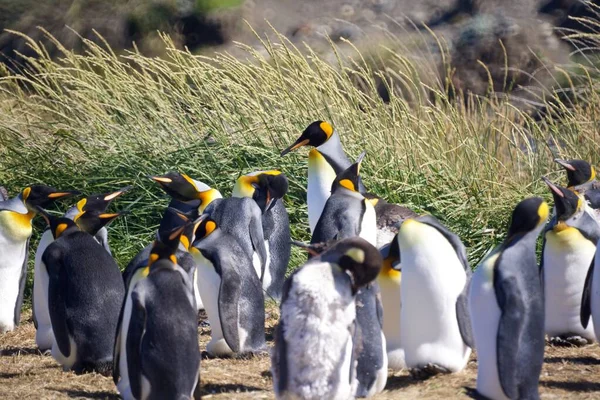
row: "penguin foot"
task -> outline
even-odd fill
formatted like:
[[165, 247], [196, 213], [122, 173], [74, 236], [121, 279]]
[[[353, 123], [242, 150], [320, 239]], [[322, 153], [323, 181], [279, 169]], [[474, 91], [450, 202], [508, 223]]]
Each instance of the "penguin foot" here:
[[577, 335], [572, 336], [564, 336], [554, 337], [550, 338], [549, 343], [554, 346], [569, 347], [582, 347], [592, 343], [589, 341], [587, 339]]
[[420, 368], [414, 368], [410, 369], [410, 373], [412, 378], [418, 380], [424, 380], [436, 375], [441, 374], [446, 374], [451, 372], [446, 368], [433, 363], [430, 363]]

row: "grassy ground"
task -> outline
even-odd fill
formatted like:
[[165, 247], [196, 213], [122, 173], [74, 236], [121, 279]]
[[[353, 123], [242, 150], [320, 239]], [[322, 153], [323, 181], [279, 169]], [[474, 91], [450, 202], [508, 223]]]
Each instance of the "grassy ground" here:
[[[27, 399], [31, 398], [52, 399], [77, 398], [100, 399], [118, 399], [112, 379], [96, 374], [77, 375], [64, 372], [50, 356], [40, 354], [35, 345], [34, 337], [35, 333], [30, 313], [23, 315], [23, 322], [17, 330], [0, 337], [0, 397], [4, 399]], [[542, 399], [596, 399], [600, 394], [600, 347], [596, 344], [583, 348], [564, 348], [547, 346], [540, 389]], [[203, 359], [201, 363], [202, 398], [229, 399], [273, 399], [269, 356], [264, 356], [246, 360], [218, 359]], [[412, 379], [406, 371], [390, 373], [385, 391], [372, 399], [376, 400], [404, 398], [417, 399], [465, 399], [473, 397], [476, 377], [476, 357], [474, 354], [465, 371], [455, 374], [437, 376], [424, 381]], [[277, 309], [270, 307], [267, 316], [267, 336], [272, 346], [271, 334], [277, 318]], [[210, 338], [210, 327], [201, 327], [199, 331], [199, 340], [202, 351]]]

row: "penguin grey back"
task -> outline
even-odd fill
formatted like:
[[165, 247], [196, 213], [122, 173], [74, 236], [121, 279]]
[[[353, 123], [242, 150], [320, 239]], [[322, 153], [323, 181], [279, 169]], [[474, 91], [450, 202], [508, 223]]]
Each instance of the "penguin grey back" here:
[[272, 279], [268, 294], [277, 300], [280, 300], [285, 279], [285, 273], [279, 273], [279, 269], [287, 269], [291, 253], [291, 235], [289, 225], [289, 216], [282, 199], [278, 199], [273, 207], [263, 215], [263, 229], [264, 237], [268, 239], [269, 246], [270, 262], [269, 266], [272, 270], [271, 275]]

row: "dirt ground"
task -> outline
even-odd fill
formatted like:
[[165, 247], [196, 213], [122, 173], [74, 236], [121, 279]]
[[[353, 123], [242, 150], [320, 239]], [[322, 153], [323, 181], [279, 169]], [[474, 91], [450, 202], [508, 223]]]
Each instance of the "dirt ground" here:
[[[72, 373], [65, 373], [49, 355], [42, 355], [35, 346], [35, 331], [30, 312], [25, 312], [21, 324], [15, 331], [0, 336], [0, 399], [63, 399], [70, 398], [93, 399], [119, 399], [112, 380], [98, 374], [76, 375]], [[597, 344], [583, 348], [546, 347], [545, 362], [541, 378], [541, 398], [546, 399], [600, 399], [600, 348]], [[214, 359], [203, 358], [201, 366], [202, 394], [204, 399], [273, 399], [272, 384], [269, 371], [270, 363], [269, 357], [264, 356], [248, 360]], [[476, 374], [476, 357], [472, 356], [466, 370], [457, 374], [437, 376], [424, 381], [413, 380], [406, 371], [390, 374], [385, 392], [372, 399], [463, 399], [473, 398]], [[269, 308], [267, 314], [267, 337], [271, 345], [273, 328], [277, 318], [277, 309]], [[210, 329], [207, 324], [201, 322], [199, 330], [200, 347], [203, 351], [210, 338]]]

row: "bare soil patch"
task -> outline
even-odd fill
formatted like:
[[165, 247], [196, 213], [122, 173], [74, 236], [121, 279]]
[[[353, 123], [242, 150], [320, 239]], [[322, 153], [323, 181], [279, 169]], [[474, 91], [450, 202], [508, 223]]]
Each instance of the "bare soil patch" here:
[[[94, 373], [79, 375], [63, 371], [50, 355], [43, 355], [37, 350], [34, 339], [35, 333], [30, 312], [24, 312], [20, 326], [15, 331], [0, 336], [0, 399], [65, 399], [69, 398], [92, 399], [119, 399], [111, 378]], [[600, 347], [595, 344], [582, 348], [546, 347], [545, 362], [541, 379], [541, 393], [543, 399], [600, 399]], [[201, 369], [203, 399], [273, 399], [269, 357], [265, 355], [248, 359], [210, 359], [203, 356]], [[438, 376], [422, 381], [412, 379], [406, 371], [390, 374], [385, 391], [373, 399], [462, 399], [475, 398], [476, 358], [474, 354], [465, 371], [455, 374]], [[277, 307], [267, 307], [267, 339], [272, 346], [272, 332], [277, 320]], [[203, 351], [210, 338], [210, 328], [201, 314], [199, 333], [200, 346]]]

